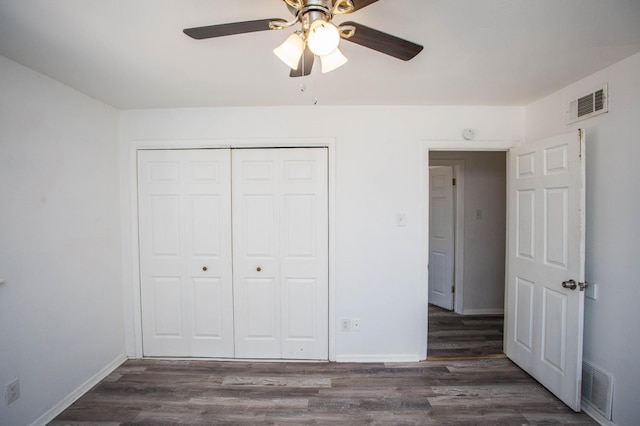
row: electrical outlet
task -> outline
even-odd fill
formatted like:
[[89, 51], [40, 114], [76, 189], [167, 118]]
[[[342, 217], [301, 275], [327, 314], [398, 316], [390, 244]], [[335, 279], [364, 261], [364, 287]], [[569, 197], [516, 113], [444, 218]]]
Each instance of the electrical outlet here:
[[348, 319], [342, 319], [341, 322], [341, 331], [346, 332], [352, 331], [351, 330], [351, 321]]
[[351, 322], [351, 330], [355, 332], [360, 331], [361, 322], [360, 319], [352, 319]]
[[9, 404], [19, 399], [20, 395], [20, 386], [19, 379], [15, 379], [15, 380], [8, 384], [6, 388], [6, 398], [7, 404]]

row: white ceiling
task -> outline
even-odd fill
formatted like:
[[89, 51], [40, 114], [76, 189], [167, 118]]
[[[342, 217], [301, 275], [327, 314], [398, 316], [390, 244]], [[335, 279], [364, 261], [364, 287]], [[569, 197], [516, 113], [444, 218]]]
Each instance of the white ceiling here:
[[[382, 0], [353, 14], [334, 18], [335, 23], [350, 20], [420, 43], [426, 47], [413, 61], [404, 62], [351, 43], [342, 41], [341, 48], [350, 62], [330, 74], [321, 74], [317, 65], [312, 75], [304, 79], [289, 79], [289, 69], [271, 53], [293, 30], [269, 31], [197, 41], [182, 34], [183, 28], [265, 18], [292, 18], [282, 0], [0, 0], [0, 54], [120, 109], [182, 107], [290, 105], [309, 104], [316, 97], [320, 105], [524, 105], [611, 64], [640, 51], [640, 0]], [[299, 90], [303, 82], [307, 91]]]

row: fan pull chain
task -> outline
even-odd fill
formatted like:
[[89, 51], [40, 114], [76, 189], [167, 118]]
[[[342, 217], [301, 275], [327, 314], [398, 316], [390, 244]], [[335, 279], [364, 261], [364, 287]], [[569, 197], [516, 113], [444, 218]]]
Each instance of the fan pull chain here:
[[[300, 86], [300, 90], [302, 93], [306, 92], [307, 88], [306, 84], [304, 83], [303, 82]], [[312, 100], [312, 104], [315, 105], [317, 105], [319, 101], [317, 96], [313, 96]], [[314, 80], [313, 88], [312, 92], [315, 92], [315, 82]]]
[[317, 96], [317, 78], [315, 78], [310, 74], [308, 77], [311, 81], [313, 99], [312, 100], [312, 105], [317, 105], [319, 101]]
[[[306, 82], [304, 82], [300, 84], [299, 89], [301, 93], [305, 93], [307, 91], [307, 87]], [[312, 97], [312, 103], [313, 105], [317, 105], [319, 101], [317, 96]], [[314, 79], [312, 82], [312, 93], [316, 93], [316, 83]], [[309, 78], [306, 76], [302, 78]]]

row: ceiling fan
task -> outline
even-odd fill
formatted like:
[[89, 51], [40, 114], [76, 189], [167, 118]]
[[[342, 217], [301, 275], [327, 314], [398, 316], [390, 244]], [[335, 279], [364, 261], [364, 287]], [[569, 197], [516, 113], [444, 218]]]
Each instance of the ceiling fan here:
[[184, 29], [185, 34], [197, 40], [268, 30], [280, 30], [290, 28], [299, 23], [301, 27], [288, 37], [282, 45], [274, 49], [274, 53], [291, 68], [290, 77], [306, 76], [311, 73], [315, 56], [320, 56], [323, 74], [344, 65], [348, 59], [340, 52], [339, 45], [341, 38], [402, 60], [407, 61], [413, 58], [422, 51], [423, 46], [354, 22], [346, 22], [337, 25], [331, 22], [334, 16], [353, 13], [380, 0], [283, 0], [294, 18], [290, 20], [276, 18], [230, 23]]

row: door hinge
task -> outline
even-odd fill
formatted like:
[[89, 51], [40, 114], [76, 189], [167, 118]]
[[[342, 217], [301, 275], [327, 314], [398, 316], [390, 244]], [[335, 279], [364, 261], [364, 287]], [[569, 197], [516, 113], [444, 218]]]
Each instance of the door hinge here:
[[452, 185], [455, 186], [456, 186], [456, 178], [453, 178], [452, 181]]
[[454, 293], [455, 293], [455, 285], [452, 285], [451, 288], [451, 292]]

